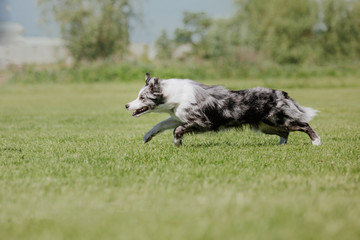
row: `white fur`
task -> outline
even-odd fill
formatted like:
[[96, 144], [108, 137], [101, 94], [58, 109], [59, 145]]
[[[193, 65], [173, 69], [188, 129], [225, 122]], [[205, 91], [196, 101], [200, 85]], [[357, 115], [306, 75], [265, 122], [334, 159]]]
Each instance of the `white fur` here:
[[[169, 79], [165, 81], [161, 81], [161, 85], [163, 94], [166, 99], [167, 99], [166, 103], [160, 105], [156, 108], [155, 112], [161, 112], [168, 113], [176, 120], [185, 124], [186, 120], [186, 115], [187, 113], [185, 109], [191, 107], [191, 103], [196, 103], [196, 99], [195, 96], [196, 92], [194, 86], [193, 81], [186, 79]], [[175, 108], [175, 111], [170, 111]]]
[[128, 104], [129, 108], [128, 106], [128, 110], [132, 110], [131, 111], [147, 106], [142, 102], [141, 102], [139, 98], [142, 92], [143, 90], [144, 92], [144, 86], [139, 92], [138, 97], [133, 101]]
[[[171, 115], [171, 117], [157, 124], [148, 132], [147, 132], [143, 138], [143, 143], [150, 141], [153, 137], [162, 132], [169, 129], [173, 129], [182, 124], [186, 122], [186, 113], [185, 109], [189, 107], [191, 103], [196, 103], [195, 95], [196, 93], [193, 85], [191, 80], [185, 79], [168, 79], [168, 80], [160, 82], [162, 90], [164, 96], [167, 100], [166, 103], [160, 105], [153, 109], [146, 112], [154, 111], [153, 112], [167, 113]], [[143, 87], [139, 92], [137, 99], [129, 103], [129, 107], [128, 110], [135, 110], [145, 106], [139, 99], [139, 97], [144, 89]], [[175, 142], [176, 146], [180, 144], [179, 142]], [[176, 109], [173, 113], [172, 109]]]
[[305, 113], [306, 118], [303, 120], [306, 122], [308, 122], [313, 119], [313, 116], [314, 118], [317, 114], [318, 112], [319, 111], [309, 107], [303, 107], [302, 105], [302, 108]]

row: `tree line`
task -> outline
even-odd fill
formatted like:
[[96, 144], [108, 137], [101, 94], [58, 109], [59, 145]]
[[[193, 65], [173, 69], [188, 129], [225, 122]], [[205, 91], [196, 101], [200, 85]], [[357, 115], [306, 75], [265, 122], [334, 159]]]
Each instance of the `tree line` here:
[[[170, 33], [163, 31], [156, 41], [157, 57], [158, 61], [168, 61], [175, 58], [174, 53], [177, 48], [183, 45], [188, 45], [191, 50], [185, 54], [181, 60], [185, 61], [191, 59], [235, 66], [241, 62], [272, 62], [282, 64], [322, 64], [330, 62], [349, 61], [357, 61], [360, 56], [360, 0], [254, 0], [234, 0], [236, 10], [232, 17], [220, 19], [214, 19], [203, 13], [185, 12], [183, 16], [183, 26]], [[129, 44], [130, 28], [129, 23], [132, 18], [140, 18], [133, 12], [132, 0], [37, 0], [44, 9], [51, 9], [55, 20], [60, 24], [62, 36], [75, 60], [92, 60], [102, 58], [107, 58], [113, 55], [122, 56], [126, 55]]]

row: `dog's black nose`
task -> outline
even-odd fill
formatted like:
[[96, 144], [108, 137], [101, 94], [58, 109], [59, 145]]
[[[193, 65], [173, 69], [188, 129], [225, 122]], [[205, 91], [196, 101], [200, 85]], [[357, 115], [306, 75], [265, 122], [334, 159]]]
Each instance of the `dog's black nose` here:
[[126, 104], [125, 107], [127, 110], [129, 108], [129, 104]]

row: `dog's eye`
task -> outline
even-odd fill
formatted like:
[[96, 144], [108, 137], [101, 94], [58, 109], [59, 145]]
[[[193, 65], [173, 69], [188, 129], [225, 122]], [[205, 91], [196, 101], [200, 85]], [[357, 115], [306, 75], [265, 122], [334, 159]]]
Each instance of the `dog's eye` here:
[[144, 100], [144, 97], [142, 96], [139, 97], [140, 100]]

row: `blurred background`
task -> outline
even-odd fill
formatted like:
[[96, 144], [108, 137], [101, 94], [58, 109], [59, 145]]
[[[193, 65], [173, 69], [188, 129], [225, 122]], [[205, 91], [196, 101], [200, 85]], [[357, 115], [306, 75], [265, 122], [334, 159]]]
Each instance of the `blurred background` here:
[[286, 77], [326, 76], [331, 75], [358, 74], [360, 51], [360, 0], [265, 0], [200, 0], [194, 1], [154, 0], [0, 0], [0, 69], [15, 72], [45, 72], [43, 81], [60, 81], [56, 76], [49, 77], [48, 71], [58, 69], [65, 71], [77, 69], [97, 68], [102, 74], [95, 75], [88, 74], [86, 79], [69, 76], [61, 81], [98, 81], [129, 80], [139, 77], [138, 73], [148, 71], [155, 72], [161, 77], [183, 77], [211, 79], [219, 78]]

